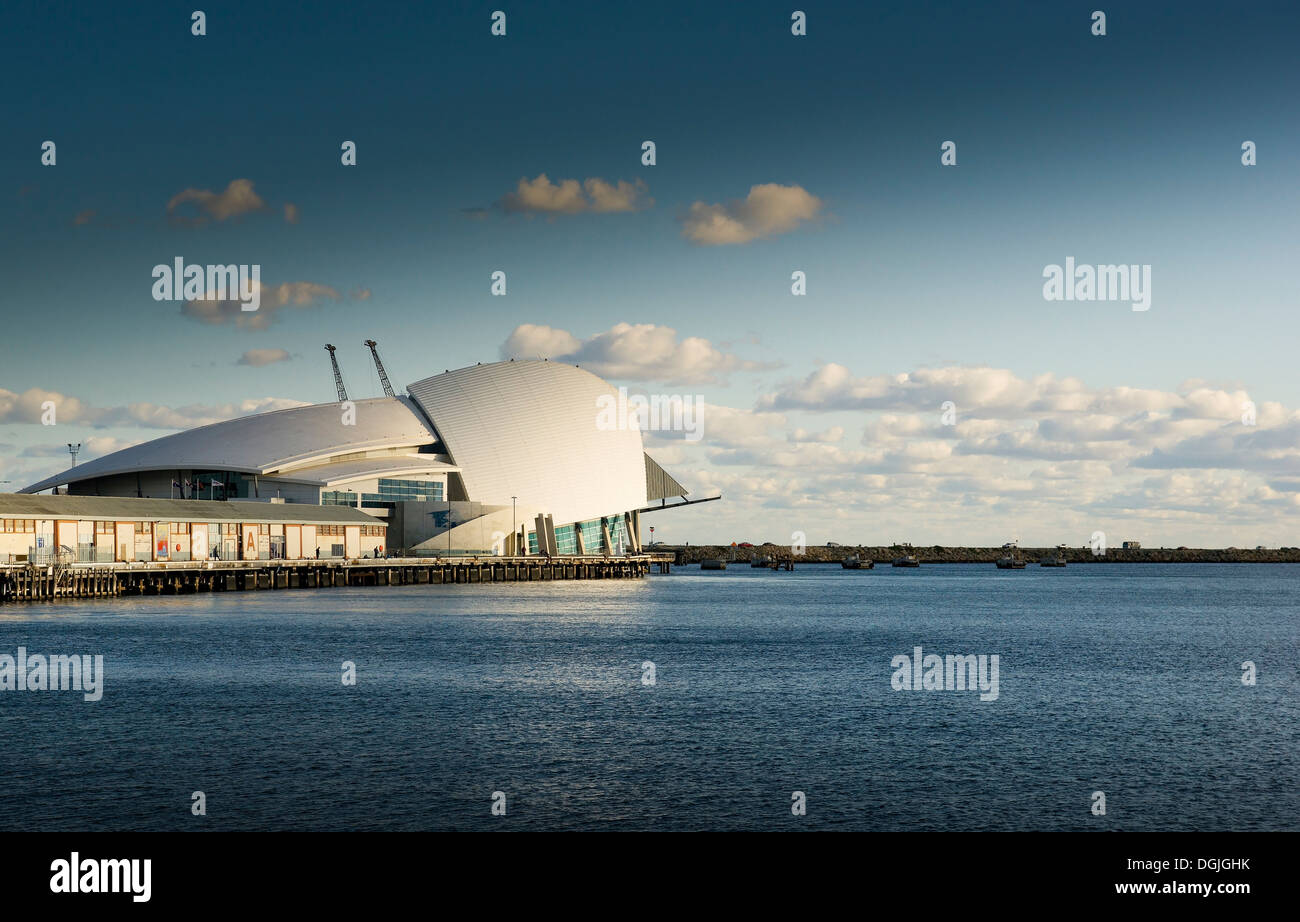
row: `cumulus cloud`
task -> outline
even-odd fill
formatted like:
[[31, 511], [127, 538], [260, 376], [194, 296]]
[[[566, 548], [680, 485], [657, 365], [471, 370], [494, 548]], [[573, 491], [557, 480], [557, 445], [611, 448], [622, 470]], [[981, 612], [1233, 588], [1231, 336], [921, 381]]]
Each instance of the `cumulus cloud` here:
[[801, 224], [816, 217], [823, 207], [823, 201], [797, 185], [791, 186], [769, 183], [752, 186], [746, 198], [722, 204], [710, 204], [700, 201], [694, 202], [682, 220], [682, 234], [694, 243], [702, 245], [721, 245], [742, 244], [791, 231]]
[[[842, 366], [822, 366], [802, 379], [786, 383], [748, 409], [706, 405], [700, 442], [675, 442], [680, 456], [672, 472], [695, 491], [721, 489], [746, 516], [761, 507], [770, 539], [782, 529], [805, 530], [811, 540], [909, 540], [919, 543], [999, 543], [1015, 536], [1044, 544], [1085, 543], [1094, 530], [1151, 544], [1219, 546], [1290, 543], [1300, 508], [1300, 412], [1272, 402], [1258, 401], [1254, 426], [1242, 421], [1248, 391], [1193, 382], [1168, 390], [1087, 384], [1054, 375], [1019, 376], [1005, 369], [953, 366], [874, 376], [855, 376]], [[871, 523], [860, 535], [837, 532], [836, 523]], [[945, 426], [943, 401], [955, 403], [955, 418]]]
[[631, 212], [651, 207], [654, 200], [647, 197], [647, 185], [640, 179], [633, 182], [622, 180], [612, 183], [600, 178], [589, 178], [580, 183], [577, 179], [564, 179], [555, 184], [543, 173], [532, 180], [521, 177], [514, 191], [506, 194], [495, 204], [505, 213], [529, 213], [555, 215], [565, 214]]
[[581, 348], [583, 342], [567, 331], [543, 325], [523, 324], [516, 327], [500, 349], [501, 358], [548, 359], [567, 360]]
[[47, 414], [47, 404], [53, 404], [53, 423], [78, 421], [84, 418], [88, 407], [81, 400], [60, 393], [39, 388], [31, 388], [21, 393], [0, 388], [0, 423], [41, 423], [51, 418]]
[[254, 367], [261, 367], [266, 365], [290, 360], [290, 353], [284, 349], [252, 349], [243, 353], [236, 364]]
[[651, 324], [631, 324], [623, 322], [584, 341], [566, 331], [541, 325], [525, 324], [518, 326], [501, 347], [502, 358], [544, 358], [579, 365], [602, 377], [639, 381], [656, 381], [671, 384], [694, 384], [717, 383], [733, 372], [766, 369], [772, 365], [742, 359], [736, 355], [718, 350], [706, 338], [690, 337], [679, 340], [675, 329]]
[[951, 399], [959, 411], [976, 411], [981, 418], [1014, 416], [1019, 414], [1059, 412], [1120, 414], [1148, 411], [1163, 412], [1178, 408], [1195, 414], [1207, 397], [1119, 386], [1090, 390], [1077, 378], [1060, 378], [1048, 373], [1024, 380], [1008, 370], [979, 366], [953, 366], [921, 369], [908, 373], [855, 377], [845, 366], [827, 362], [802, 380], [789, 382], [762, 399], [763, 406], [775, 409], [842, 410], [934, 409]]
[[[220, 222], [249, 213], [264, 210], [267, 204], [255, 191], [253, 181], [246, 179], [235, 179], [230, 182], [222, 192], [216, 193], [206, 189], [186, 188], [172, 197], [167, 204], [167, 213], [180, 223], [203, 224], [208, 218]], [[188, 217], [177, 212], [188, 203], [194, 203], [207, 217]]]
[[801, 427], [793, 430], [788, 434], [788, 441], [792, 443], [835, 443], [842, 440], [845, 432], [844, 426], [834, 426], [824, 431], [812, 431]]

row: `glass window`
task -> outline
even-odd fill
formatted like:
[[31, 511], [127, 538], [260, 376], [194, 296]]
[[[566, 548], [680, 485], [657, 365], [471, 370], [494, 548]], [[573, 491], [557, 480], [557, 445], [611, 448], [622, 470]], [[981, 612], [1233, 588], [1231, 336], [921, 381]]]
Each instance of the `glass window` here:
[[362, 503], [382, 503], [406, 501], [437, 502], [444, 502], [444, 483], [432, 481], [378, 478], [378, 492], [363, 494]]

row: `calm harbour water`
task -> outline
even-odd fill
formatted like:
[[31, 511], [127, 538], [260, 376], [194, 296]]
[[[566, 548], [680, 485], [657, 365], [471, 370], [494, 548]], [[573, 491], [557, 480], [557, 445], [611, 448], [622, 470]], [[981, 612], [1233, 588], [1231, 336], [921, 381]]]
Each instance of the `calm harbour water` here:
[[[983, 564], [856, 572], [812, 564], [780, 574], [737, 565], [722, 574], [687, 568], [637, 581], [284, 591], [0, 607], [0, 653], [102, 653], [106, 672], [103, 700], [86, 703], [79, 692], [0, 691], [0, 829], [543, 829], [1228, 830], [1300, 828], [1300, 565], [1101, 565], [1005, 572]], [[919, 645], [928, 653], [999, 654], [999, 698], [984, 703], [975, 692], [895, 691], [891, 659]], [[191, 791], [206, 793], [207, 816], [191, 816]], [[807, 816], [791, 815], [791, 792], [806, 792]], [[357, 685], [343, 686], [341, 662], [357, 663]], [[506, 794], [507, 816], [491, 816], [492, 792]], [[1257, 664], [1258, 684], [1243, 686], [1241, 662]], [[1093, 791], [1106, 794], [1107, 815], [1090, 813]], [[656, 685], [641, 684], [646, 660], [656, 665]]]

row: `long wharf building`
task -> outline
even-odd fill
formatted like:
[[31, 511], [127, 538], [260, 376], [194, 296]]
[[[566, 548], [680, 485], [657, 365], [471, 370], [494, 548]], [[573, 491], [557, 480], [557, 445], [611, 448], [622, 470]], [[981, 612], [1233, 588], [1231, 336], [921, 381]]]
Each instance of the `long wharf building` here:
[[0, 494], [0, 564], [86, 563], [290, 560], [369, 557], [386, 554], [386, 522], [355, 508], [241, 501], [205, 501], [83, 496]]

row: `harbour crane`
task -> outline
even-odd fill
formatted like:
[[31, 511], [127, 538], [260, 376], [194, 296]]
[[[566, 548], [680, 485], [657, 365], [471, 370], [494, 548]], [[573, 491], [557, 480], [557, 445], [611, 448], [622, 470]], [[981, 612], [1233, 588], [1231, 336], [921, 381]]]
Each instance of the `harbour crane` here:
[[377, 352], [377, 343], [372, 339], [368, 339], [364, 343], [371, 351], [385, 395], [389, 397], [394, 397], [395, 395]]
[[335, 354], [336, 348], [331, 344], [327, 344], [323, 347], [329, 352], [332, 366], [339, 402], [344, 402], [348, 400], [338, 363]]

